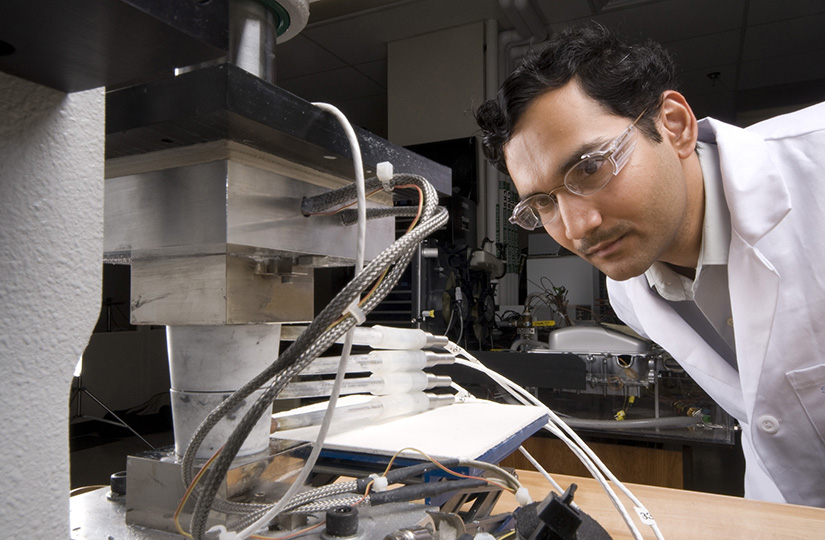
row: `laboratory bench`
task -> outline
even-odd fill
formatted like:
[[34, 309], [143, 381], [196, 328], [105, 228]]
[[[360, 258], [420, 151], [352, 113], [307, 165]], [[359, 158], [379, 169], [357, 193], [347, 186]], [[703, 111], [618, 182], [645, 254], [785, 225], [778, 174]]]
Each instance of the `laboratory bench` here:
[[[737, 497], [646, 485], [626, 484], [642, 503], [655, 520], [664, 538], [670, 540], [722, 539], [731, 540], [757, 540], [761, 539], [782, 540], [821, 540], [825, 535], [825, 509], [812, 507], [750, 500]], [[628, 540], [633, 538], [625, 523], [596, 480], [590, 478], [562, 475], [552, 475], [565, 490], [572, 483], [578, 485], [573, 498], [576, 504], [599, 523], [611, 536], [613, 540]], [[517, 471], [519, 479], [537, 501], [552, 490], [548, 481], [536, 471]], [[515, 499], [510, 493], [503, 493], [496, 510], [511, 511], [516, 507]], [[643, 538], [654, 538], [652, 531], [635, 519]], [[630, 514], [634, 513], [633, 506], [626, 497], [620, 495]]]

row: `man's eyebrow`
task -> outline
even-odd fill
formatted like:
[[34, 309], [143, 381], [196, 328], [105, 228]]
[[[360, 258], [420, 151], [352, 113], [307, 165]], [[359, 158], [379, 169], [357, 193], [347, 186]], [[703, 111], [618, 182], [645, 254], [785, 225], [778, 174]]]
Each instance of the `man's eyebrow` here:
[[609, 142], [609, 139], [605, 139], [597, 139], [583, 143], [573, 152], [571, 153], [569, 158], [560, 165], [557, 172], [562, 179], [566, 173], [581, 160], [584, 155], [595, 151]]
[[[607, 144], [611, 139], [600, 138], [582, 143], [575, 151], [571, 153], [569, 158], [560, 165], [557, 172], [559, 178], [563, 178], [570, 168], [577, 164], [581, 160], [582, 156], [588, 153], [593, 152]], [[532, 192], [524, 196], [519, 197], [520, 202], [536, 194], [551, 193], [555, 191], [563, 185], [563, 183], [549, 190], [540, 190]]]

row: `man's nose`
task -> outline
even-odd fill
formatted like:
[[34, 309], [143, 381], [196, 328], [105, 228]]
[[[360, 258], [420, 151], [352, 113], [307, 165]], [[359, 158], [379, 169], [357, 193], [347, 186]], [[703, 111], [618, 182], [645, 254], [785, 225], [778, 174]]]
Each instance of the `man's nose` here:
[[557, 194], [557, 200], [559, 215], [565, 229], [565, 235], [572, 241], [577, 241], [587, 237], [590, 232], [602, 224], [602, 216], [595, 203], [597, 201], [592, 197], [585, 197], [567, 192]]

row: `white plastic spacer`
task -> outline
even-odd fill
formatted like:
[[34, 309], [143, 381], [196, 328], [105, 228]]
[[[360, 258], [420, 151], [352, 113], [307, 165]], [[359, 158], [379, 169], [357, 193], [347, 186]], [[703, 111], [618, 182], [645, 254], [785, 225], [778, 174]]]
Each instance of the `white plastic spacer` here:
[[366, 317], [364, 313], [358, 305], [357, 299], [350, 304], [344, 312], [343, 315], [352, 314], [356, 321], [356, 325], [361, 325], [366, 321]]
[[228, 531], [224, 525], [216, 525], [209, 529], [206, 533], [217, 533], [219, 540], [239, 540], [240, 536], [236, 532], [232, 531]]
[[524, 507], [532, 503], [533, 500], [529, 493], [528, 489], [525, 487], [520, 487], [515, 494], [516, 499], [520, 507]]
[[393, 177], [393, 166], [391, 162], [385, 161], [377, 164], [376, 169], [376, 173], [377, 177], [381, 182], [385, 191], [391, 191], [392, 187], [390, 186], [390, 182]]
[[380, 476], [376, 474], [369, 475], [369, 478], [373, 479], [372, 490], [378, 492], [386, 491], [388, 484], [388, 479], [384, 476]]

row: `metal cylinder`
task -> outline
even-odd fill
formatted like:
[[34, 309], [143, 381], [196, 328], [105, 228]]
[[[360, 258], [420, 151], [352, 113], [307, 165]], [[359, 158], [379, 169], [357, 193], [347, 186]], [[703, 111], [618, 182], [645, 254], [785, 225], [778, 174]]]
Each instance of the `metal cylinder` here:
[[[281, 324], [262, 324], [261, 325], [167, 326], [167, 345], [172, 385], [171, 396], [176, 455], [183, 456], [192, 435], [206, 416], [225, 399], [277, 359], [279, 352]], [[243, 416], [263, 391], [259, 389], [215, 425], [201, 445], [196, 455], [197, 459], [207, 459], [224, 444]], [[270, 415], [264, 413], [239, 451], [238, 456], [251, 455], [265, 450], [269, 447]]]
[[229, 5], [230, 12], [229, 21], [229, 62], [266, 81], [274, 84], [276, 77], [276, 49], [277, 30], [279, 22], [277, 15], [259, 0], [230, 0]]

